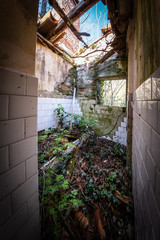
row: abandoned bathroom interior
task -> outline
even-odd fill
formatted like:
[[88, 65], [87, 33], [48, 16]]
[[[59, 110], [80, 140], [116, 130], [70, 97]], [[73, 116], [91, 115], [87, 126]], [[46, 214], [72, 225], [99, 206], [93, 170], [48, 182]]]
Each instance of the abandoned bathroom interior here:
[[[38, 155], [37, 132], [53, 127], [57, 127], [58, 121], [55, 110], [60, 104], [67, 112], [72, 113], [73, 105], [73, 89], [76, 84], [76, 97], [74, 101], [74, 113], [83, 116], [94, 118], [98, 123], [93, 130], [97, 136], [107, 136], [111, 140], [126, 146], [127, 152], [126, 164], [132, 168], [132, 191], [134, 203], [134, 232], [132, 238], [154, 240], [160, 239], [160, 1], [156, 0], [67, 0], [48, 0], [49, 10], [40, 17], [38, 11], [39, 0], [6, 0], [1, 3], [0, 14], [0, 41], [1, 45], [0, 54], [0, 168], [0, 236], [1, 240], [14, 239], [41, 239], [40, 209], [38, 183]], [[87, 44], [87, 30], [81, 34], [81, 17], [87, 16], [84, 20], [90, 17], [86, 14], [97, 4], [101, 4], [107, 10], [103, 19], [109, 20], [108, 24], [102, 28], [102, 36], [94, 39], [92, 43]], [[106, 237], [98, 239], [110, 239]]]

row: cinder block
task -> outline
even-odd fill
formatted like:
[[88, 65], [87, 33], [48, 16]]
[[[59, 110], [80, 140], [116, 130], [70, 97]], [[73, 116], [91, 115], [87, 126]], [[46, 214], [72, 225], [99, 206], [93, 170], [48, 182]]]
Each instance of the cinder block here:
[[12, 213], [11, 206], [11, 199], [9, 195], [6, 199], [5, 197], [1, 202], [0, 200], [0, 227], [10, 216], [11, 218]]
[[15, 238], [17, 240], [35, 240], [33, 239], [39, 240], [41, 239], [40, 234], [40, 219], [38, 210], [34, 212], [34, 213], [28, 220], [16, 235]]
[[28, 179], [32, 176], [37, 173], [38, 169], [38, 164], [37, 155], [36, 155], [31, 158], [26, 160], [26, 178]]
[[127, 123], [123, 122], [121, 122], [121, 127], [127, 128], [125, 127], [127, 127]]
[[152, 127], [153, 127], [155, 131], [158, 131], [158, 102], [156, 101], [148, 101], [148, 107], [147, 118], [148, 122], [151, 126]]
[[9, 119], [8, 118], [8, 108], [9, 96], [7, 95], [0, 95], [0, 121], [5, 120]]
[[160, 170], [160, 135], [159, 135], [153, 130], [152, 129], [151, 144], [151, 154], [159, 170]]
[[28, 201], [28, 213], [30, 217], [34, 212], [38, 210], [39, 212], [39, 195], [38, 190], [37, 193], [36, 191]]
[[0, 230], [0, 235], [2, 240], [3, 239], [8, 240], [15, 239], [14, 237], [15, 235], [21, 228], [27, 220], [27, 204], [24, 205], [17, 211], [15, 215], [12, 216]]
[[0, 132], [2, 137], [0, 139], [0, 147], [3, 147], [10, 144], [14, 143], [23, 139], [24, 139], [24, 119], [18, 119], [14, 120], [4, 121], [0, 122]]
[[118, 127], [118, 131], [121, 132], [123, 132], [123, 128], [122, 127]]
[[7, 147], [0, 149], [0, 174], [1, 174], [7, 171], [8, 169], [9, 171], [9, 166], [8, 151], [8, 147]]
[[9, 150], [10, 152], [10, 166], [11, 168], [24, 161], [30, 158], [36, 154], [37, 154], [37, 137], [32, 137], [30, 138], [29, 138], [14, 144], [10, 146]]
[[128, 118], [124, 117], [124, 122], [127, 123], [127, 119]]
[[155, 189], [155, 193], [156, 201], [160, 212], [160, 172], [156, 167], [156, 174]]
[[26, 138], [27, 138], [37, 135], [37, 118], [35, 117], [29, 117], [31, 118], [26, 118]]
[[148, 122], [148, 101], [143, 101], [142, 104], [141, 108], [142, 110], [141, 115], [144, 120]]
[[38, 79], [36, 77], [28, 76], [27, 77], [27, 90], [26, 94], [29, 96], [38, 96]]
[[158, 103], [158, 132], [160, 135], [160, 100]]
[[5, 196], [14, 190], [22, 184], [24, 183], [25, 179], [25, 165], [26, 164], [22, 163], [9, 171], [5, 173], [0, 176], [0, 188], [1, 190], [0, 199], [4, 198]]
[[9, 118], [11, 119], [18, 118], [27, 117], [36, 116], [37, 114], [37, 99], [36, 97], [20, 96], [10, 96], [9, 114]]
[[26, 87], [26, 75], [23, 75], [13, 71], [6, 69], [0, 68], [0, 93], [5, 94], [25, 95]]
[[12, 204], [13, 210], [14, 212], [27, 201], [28, 201], [28, 200], [38, 189], [38, 175], [36, 174], [33, 176], [17, 189], [12, 193]]
[[145, 143], [146, 143], [147, 146], [150, 151], [151, 145], [151, 141], [152, 129], [151, 128], [147, 123], [143, 122], [143, 136], [142, 134]]
[[149, 196], [148, 201], [149, 209], [151, 217], [151, 220], [154, 232], [155, 238], [155, 239], [159, 239], [160, 237], [160, 230], [159, 226], [160, 220], [160, 215], [157, 205], [153, 191], [152, 187], [151, 186], [150, 184], [149, 192]]

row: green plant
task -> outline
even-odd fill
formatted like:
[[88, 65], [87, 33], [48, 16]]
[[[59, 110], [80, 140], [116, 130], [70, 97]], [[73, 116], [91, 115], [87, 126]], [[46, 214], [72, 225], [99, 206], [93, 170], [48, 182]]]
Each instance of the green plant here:
[[[42, 223], [42, 228], [44, 228], [46, 232], [46, 236], [48, 232], [48, 234], [54, 234], [52, 235], [56, 238], [53, 239], [59, 239], [59, 235], [62, 227], [63, 227], [63, 218], [64, 212], [68, 212], [68, 213], [74, 208], [78, 209], [79, 207], [83, 205], [83, 204], [82, 200], [78, 198], [78, 190], [76, 189], [70, 190], [69, 187], [69, 179], [65, 179], [64, 175], [62, 174], [57, 175], [54, 173], [56, 169], [51, 169], [46, 173], [45, 173], [43, 177], [39, 177], [40, 185], [41, 189], [42, 187], [42, 179], [44, 180], [45, 186], [44, 190], [41, 195], [42, 199], [41, 206], [41, 210], [44, 215], [43, 214]], [[48, 239], [51, 237], [47, 235]], [[51, 220], [52, 224], [49, 224]], [[47, 222], [48, 224], [45, 223]]]
[[53, 111], [56, 112], [58, 117], [59, 117], [59, 124], [61, 128], [64, 126], [66, 119], [70, 114], [69, 114], [65, 111], [63, 106], [60, 104], [58, 104], [58, 108], [57, 108]]

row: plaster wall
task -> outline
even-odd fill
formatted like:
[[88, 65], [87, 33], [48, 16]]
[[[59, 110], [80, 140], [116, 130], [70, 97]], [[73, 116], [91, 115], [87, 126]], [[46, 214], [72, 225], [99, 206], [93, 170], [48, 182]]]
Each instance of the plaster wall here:
[[39, 97], [54, 97], [55, 95], [55, 89], [57, 85], [64, 81], [68, 74], [69, 69], [73, 66], [72, 65], [52, 51], [46, 47], [45, 47], [39, 43], [37, 43], [36, 48], [36, 76], [38, 79], [38, 93]]
[[0, 36], [1, 34], [0, 41], [0, 66], [21, 72], [29, 74], [34, 75], [35, 71], [35, 53], [36, 31], [36, 24], [38, 12], [38, 0], [34, 1], [30, 0], [26, 1], [18, 0], [14, 0], [10, 1], [8, 0], [1, 3], [0, 12]]
[[0, 16], [0, 43], [1, 47], [0, 52], [0, 135], [2, 136], [0, 142], [0, 187], [1, 191], [0, 198], [0, 238], [5, 240], [14, 239], [23, 239], [25, 240], [40, 239], [39, 208], [38, 192], [37, 139], [37, 98], [38, 80], [34, 77], [35, 67], [35, 50], [36, 30], [38, 10], [38, 1], [26, 0], [18, 0], [8, 1], [1, 1]]

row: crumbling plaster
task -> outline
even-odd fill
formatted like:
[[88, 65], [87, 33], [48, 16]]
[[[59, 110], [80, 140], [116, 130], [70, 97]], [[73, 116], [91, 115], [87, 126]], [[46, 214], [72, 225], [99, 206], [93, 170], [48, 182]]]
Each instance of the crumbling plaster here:
[[39, 97], [54, 97], [55, 95], [55, 90], [56, 86], [65, 80], [68, 74], [69, 69], [73, 66], [48, 48], [43, 46], [39, 43], [37, 43], [36, 48], [36, 75], [38, 79], [38, 83]]

